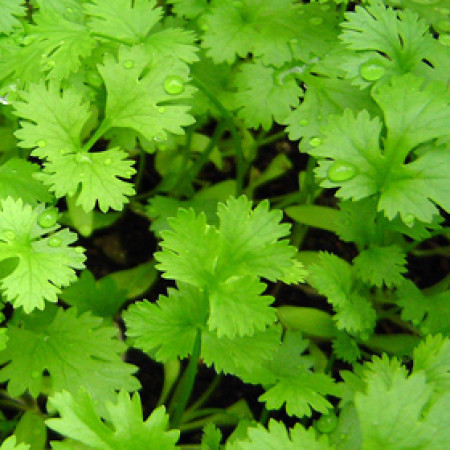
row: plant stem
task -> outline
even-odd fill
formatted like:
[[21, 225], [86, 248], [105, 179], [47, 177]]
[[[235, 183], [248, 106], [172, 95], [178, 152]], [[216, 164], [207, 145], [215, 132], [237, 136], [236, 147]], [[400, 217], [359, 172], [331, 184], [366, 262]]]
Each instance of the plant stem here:
[[172, 428], [176, 428], [180, 425], [182, 416], [191, 394], [197, 372], [201, 346], [201, 332], [198, 328], [196, 335], [192, 354], [189, 360], [189, 362], [172, 398], [169, 408], [170, 422]]
[[[424, 240], [427, 240], [437, 236], [450, 233], [450, 227], [444, 227], [444, 228], [430, 232], [430, 235]], [[407, 245], [403, 250], [407, 253], [414, 249], [418, 246], [424, 242], [425, 241], [414, 241]]]
[[84, 152], [88, 152], [97, 141], [110, 129], [110, 125], [109, 120], [105, 119], [100, 125], [95, 132], [90, 138], [84, 145], [82, 148], [83, 153]]
[[236, 196], [241, 195], [243, 188], [245, 174], [246, 170], [245, 161], [242, 148], [240, 136], [230, 113], [221, 103], [197, 77], [193, 76], [193, 83], [197, 88], [203, 92], [219, 111], [231, 133], [235, 149], [237, 166], [236, 185]]
[[270, 144], [274, 142], [276, 142], [283, 138], [287, 135], [287, 131], [282, 131], [280, 132], [272, 135], [259, 140], [257, 138], [257, 145], [258, 147]]

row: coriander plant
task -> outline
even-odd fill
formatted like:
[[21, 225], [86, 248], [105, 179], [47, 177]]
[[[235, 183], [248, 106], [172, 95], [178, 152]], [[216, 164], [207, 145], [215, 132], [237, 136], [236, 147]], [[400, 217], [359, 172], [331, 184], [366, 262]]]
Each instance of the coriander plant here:
[[236, 450], [287, 449], [440, 450], [450, 443], [450, 277], [448, 273], [450, 192], [450, 9], [447, 0], [237, 0], [0, 0], [0, 298], [2, 306], [0, 336], [0, 449], [169, 449]]

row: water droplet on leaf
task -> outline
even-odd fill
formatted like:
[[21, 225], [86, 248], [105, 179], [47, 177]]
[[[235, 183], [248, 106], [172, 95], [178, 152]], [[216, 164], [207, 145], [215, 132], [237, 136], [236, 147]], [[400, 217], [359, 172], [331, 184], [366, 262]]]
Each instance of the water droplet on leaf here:
[[356, 167], [352, 164], [347, 162], [339, 161], [335, 161], [329, 168], [327, 173], [327, 177], [330, 181], [335, 182], [341, 182], [348, 181], [355, 177], [358, 171]]
[[332, 412], [328, 414], [323, 414], [315, 423], [314, 425], [317, 430], [322, 433], [326, 433], [326, 434], [330, 433], [336, 428], [338, 424], [338, 420], [334, 412]]
[[313, 147], [317, 147], [322, 144], [322, 140], [321, 138], [316, 136], [317, 137], [313, 137], [309, 140], [309, 144]]
[[107, 165], [111, 165], [112, 161], [111, 158], [107, 158], [104, 160], [104, 164]]
[[441, 20], [443, 21], [439, 21], [436, 26], [439, 29], [437, 30], [441, 30], [445, 32], [450, 32], [450, 20]]
[[178, 95], [182, 93], [184, 91], [185, 87], [183, 81], [179, 76], [173, 75], [174, 76], [170, 76], [166, 77], [163, 83], [164, 89], [168, 94], [173, 95]]
[[41, 139], [40, 141], [39, 139], [36, 143], [37, 146], [43, 148], [41, 147], [45, 147], [47, 144], [45, 140]]
[[160, 113], [164, 113], [166, 110], [166, 108], [162, 106], [161, 106], [157, 108], [158, 112]]
[[11, 241], [15, 239], [16, 237], [16, 235], [14, 231], [10, 230], [5, 230], [3, 234], [6, 239], [6, 240]]
[[92, 161], [90, 157], [87, 153], [88, 152], [79, 152], [81, 153], [77, 153], [75, 157], [75, 161], [78, 163], [91, 163]]
[[62, 243], [62, 241], [59, 237], [55, 236], [54, 236], [50, 238], [49, 237], [48, 244], [51, 247], [60, 247]]
[[37, 371], [32, 371], [31, 373], [31, 377], [35, 379], [39, 377], [40, 373]]
[[438, 39], [441, 44], [446, 46], [450, 46], [450, 34], [444, 33], [445, 34], [440, 34], [439, 39]]
[[135, 62], [132, 60], [128, 60], [123, 63], [123, 67], [127, 69], [131, 69], [135, 66]]
[[378, 61], [370, 60], [361, 65], [360, 70], [361, 77], [367, 81], [375, 81], [381, 78], [385, 73], [386, 69], [377, 62]]
[[48, 228], [53, 227], [56, 223], [58, 219], [59, 213], [57, 209], [55, 208], [47, 208], [49, 209], [43, 211], [39, 216], [37, 221], [39, 225], [43, 228]]
[[165, 142], [167, 138], [165, 134], [161, 132], [162, 133], [157, 133], [153, 138], [155, 142]]
[[323, 23], [323, 18], [319, 17], [313, 17], [309, 19], [310, 24], [315, 25], [319, 25]]
[[408, 214], [403, 218], [403, 222], [409, 227], [412, 227], [414, 224], [415, 220], [415, 216], [412, 214]]
[[309, 124], [309, 120], [307, 119], [301, 119], [299, 123], [300, 123], [301, 126], [307, 126]]

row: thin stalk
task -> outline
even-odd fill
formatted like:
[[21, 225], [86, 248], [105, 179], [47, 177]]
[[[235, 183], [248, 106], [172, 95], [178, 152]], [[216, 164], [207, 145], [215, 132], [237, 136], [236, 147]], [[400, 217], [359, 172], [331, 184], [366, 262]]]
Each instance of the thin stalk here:
[[246, 170], [244, 157], [241, 143], [241, 139], [232, 117], [228, 111], [221, 103], [197, 77], [193, 76], [193, 83], [198, 89], [202, 91], [220, 112], [232, 136], [236, 154], [237, 171], [236, 182], [236, 196], [241, 195], [243, 188], [245, 174]]
[[194, 385], [194, 383], [198, 368], [198, 360], [200, 355], [201, 343], [201, 331], [197, 330], [193, 351], [186, 369], [177, 387], [169, 407], [169, 412], [171, 427], [176, 429], [180, 425], [182, 416], [185, 410]]
[[286, 137], [287, 133], [286, 131], [282, 131], [280, 132], [272, 135], [259, 140], [257, 138], [257, 145], [258, 147], [270, 144], [274, 142], [276, 142], [285, 137]]
[[89, 151], [96, 142], [110, 129], [110, 125], [109, 120], [105, 119], [90, 138], [84, 145], [82, 149], [83, 153]]
[[434, 237], [446, 234], [450, 234], [450, 227], [444, 227], [444, 228], [430, 232], [430, 235], [423, 241], [416, 241], [412, 242], [405, 247], [404, 250], [407, 253], [414, 249], [425, 241]]
[[221, 374], [216, 375], [213, 381], [198, 399], [198, 400], [191, 405], [185, 412], [183, 416], [183, 423], [191, 419], [192, 413], [196, 411], [204, 405], [209, 399], [212, 394], [219, 385], [222, 378]]
[[[195, 421], [183, 424], [181, 424], [177, 427], [180, 431], [184, 432], [202, 428], [206, 425], [211, 422], [215, 423], [219, 422], [217, 419], [217, 414], [212, 416], [208, 416], [205, 418]], [[227, 416], [233, 419], [233, 423], [238, 423], [240, 418], [236, 415], [226, 411], [220, 410], [219, 414], [223, 417]]]

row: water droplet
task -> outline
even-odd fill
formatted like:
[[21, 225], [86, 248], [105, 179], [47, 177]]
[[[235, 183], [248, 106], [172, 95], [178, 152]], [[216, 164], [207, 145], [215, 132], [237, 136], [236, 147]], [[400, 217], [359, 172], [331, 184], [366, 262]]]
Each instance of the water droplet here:
[[179, 76], [174, 75], [166, 77], [163, 83], [164, 89], [168, 94], [173, 95], [178, 95], [182, 93], [184, 91], [185, 87], [183, 81]]
[[358, 171], [356, 167], [352, 164], [347, 162], [339, 161], [335, 161], [329, 168], [327, 173], [327, 177], [330, 181], [335, 182], [341, 182], [348, 181], [355, 177]]
[[90, 157], [87, 152], [79, 152], [81, 153], [77, 153], [75, 157], [75, 161], [78, 163], [91, 163], [92, 161]]
[[49, 209], [43, 211], [39, 216], [37, 221], [39, 225], [43, 228], [48, 228], [53, 227], [56, 223], [58, 219], [59, 213], [57, 209], [55, 208], [47, 208]]
[[39, 139], [36, 143], [37, 146], [43, 148], [41, 147], [45, 147], [47, 144], [45, 140], [41, 139], [40, 141]]
[[123, 63], [123, 67], [127, 69], [131, 69], [135, 66], [135, 62], [134, 61], [130, 59], [131, 60], [127, 60]]
[[301, 74], [304, 72], [305, 66], [296, 66], [291, 68], [290, 68], [279, 73], [275, 75], [275, 80], [276, 82], [279, 86], [283, 86], [285, 84], [286, 78], [290, 76], [290, 75]]
[[104, 160], [104, 164], [107, 165], [111, 165], [112, 161], [111, 158], [107, 158]]
[[66, 149], [63, 148], [59, 150], [59, 153], [62, 155], [64, 155], [68, 153], [69, 151]]
[[166, 110], [166, 108], [162, 106], [161, 106], [157, 108], [158, 112], [160, 113], [164, 113]]
[[329, 10], [330, 6], [331, 5], [322, 5], [320, 9], [323, 11], [325, 11]]
[[9, 241], [11, 241], [15, 239], [16, 237], [16, 235], [14, 231], [10, 230], [5, 230], [3, 234], [5, 239]]
[[62, 241], [59, 237], [55, 236], [52, 236], [48, 241], [48, 245], [51, 247], [60, 247], [62, 243]]
[[211, 28], [206, 24], [201, 25], [200, 27], [202, 31], [206, 32]]
[[336, 428], [338, 424], [338, 420], [334, 412], [331, 412], [327, 414], [323, 414], [315, 423], [315, 427], [319, 432], [328, 434], [329, 433], [330, 433]]
[[39, 377], [40, 373], [37, 371], [32, 371], [31, 373], [31, 377], [35, 379]]
[[165, 134], [166, 133], [160, 132], [155, 135], [153, 139], [154, 139], [155, 142], [164, 142], [168, 139], [167, 138]]
[[85, 177], [85, 173], [84, 172], [80, 172], [79, 174], [79, 178], [81, 179]]
[[375, 81], [381, 78], [385, 73], [385, 68], [379, 64], [379, 62], [374, 60], [370, 60], [361, 65], [360, 70], [361, 77], [367, 81]]
[[446, 46], [450, 46], [450, 34], [444, 33], [445, 34], [440, 34], [439, 39], [438, 39], [441, 44]]
[[300, 123], [301, 126], [307, 126], [309, 124], [309, 120], [307, 119], [301, 119], [299, 123]]
[[309, 140], [309, 144], [313, 147], [317, 147], [322, 144], [322, 140], [321, 138], [316, 136], [317, 137], [313, 137]]
[[403, 218], [403, 222], [409, 227], [412, 227], [414, 225], [415, 221], [415, 216], [412, 214], [408, 214]]
[[441, 30], [445, 32], [450, 32], [450, 20], [441, 20], [443, 21], [439, 21], [436, 26], [439, 29], [437, 30]]
[[342, 440], [346, 439], [346, 435], [343, 433], [342, 432], [339, 436], [340, 439]]
[[309, 19], [309, 23], [312, 25], [319, 25], [323, 23], [323, 18], [319, 17], [313, 17]]
[[46, 337], [45, 335], [43, 339], [45, 343], [46, 342], [49, 340], [50, 336], [46, 335]]
[[84, 247], [78, 246], [74, 248], [75, 252], [79, 254], [85, 253], [84, 252], [85, 249], [83, 248]]

